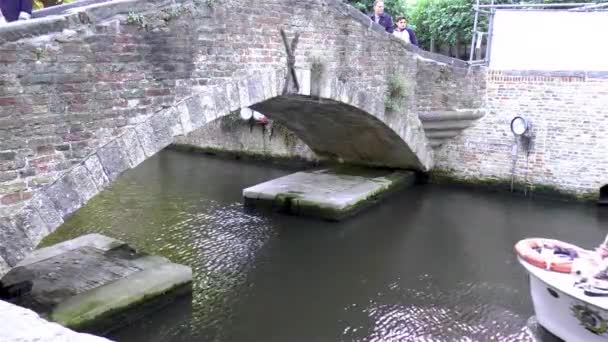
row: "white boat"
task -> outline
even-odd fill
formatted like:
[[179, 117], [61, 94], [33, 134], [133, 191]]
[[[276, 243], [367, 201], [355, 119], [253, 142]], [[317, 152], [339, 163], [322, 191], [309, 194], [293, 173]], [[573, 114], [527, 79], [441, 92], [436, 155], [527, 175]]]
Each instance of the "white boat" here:
[[[518, 259], [529, 275], [530, 290], [535, 313], [539, 324], [551, 333], [567, 342], [608, 342], [608, 289], [601, 284], [608, 284], [605, 279], [597, 279], [599, 266], [592, 270], [587, 269], [587, 274], [574, 266], [571, 273], [563, 273], [564, 269], [557, 272], [551, 269], [550, 261], [543, 269], [526, 255], [522, 257], [518, 250]], [[581, 264], [585, 263], [597, 265], [597, 258], [591, 261], [591, 258], [598, 257], [602, 261], [604, 256], [591, 251], [579, 250], [584, 252], [580, 253], [569, 261], [580, 258]], [[539, 250], [538, 255], [548, 256], [543, 251]], [[563, 259], [558, 259], [557, 263], [564, 264]]]

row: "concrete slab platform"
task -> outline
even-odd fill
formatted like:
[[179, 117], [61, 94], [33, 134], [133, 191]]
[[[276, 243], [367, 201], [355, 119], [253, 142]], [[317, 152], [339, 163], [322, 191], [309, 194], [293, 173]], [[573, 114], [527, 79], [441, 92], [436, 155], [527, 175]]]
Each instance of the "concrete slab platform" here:
[[46, 318], [76, 330], [101, 334], [111, 331], [137, 319], [153, 310], [157, 310], [177, 297], [191, 292], [192, 271], [189, 267], [172, 263], [164, 257], [143, 255], [121, 241], [97, 234], [90, 234], [33, 252], [30, 256], [8, 272], [0, 281], [0, 299], [32, 310]]
[[331, 220], [341, 220], [376, 202], [385, 195], [398, 188], [413, 184], [415, 180], [415, 172], [345, 167], [339, 167], [308, 171], [302, 171], [250, 187], [243, 190], [243, 194], [245, 205], [269, 208], [294, 215], [308, 216]]

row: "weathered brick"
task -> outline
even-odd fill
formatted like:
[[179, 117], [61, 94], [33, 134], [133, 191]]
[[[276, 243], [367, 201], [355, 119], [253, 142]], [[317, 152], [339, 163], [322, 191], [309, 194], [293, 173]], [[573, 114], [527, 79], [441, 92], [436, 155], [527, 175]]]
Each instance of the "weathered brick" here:
[[9, 161], [11, 161], [15, 159], [16, 155], [16, 153], [12, 151], [8, 152], [0, 152], [0, 160]]
[[32, 197], [32, 193], [30, 192], [24, 191], [20, 191], [18, 192], [17, 192], [5, 195], [0, 198], [0, 204], [5, 205], [10, 205], [23, 201], [30, 199]]

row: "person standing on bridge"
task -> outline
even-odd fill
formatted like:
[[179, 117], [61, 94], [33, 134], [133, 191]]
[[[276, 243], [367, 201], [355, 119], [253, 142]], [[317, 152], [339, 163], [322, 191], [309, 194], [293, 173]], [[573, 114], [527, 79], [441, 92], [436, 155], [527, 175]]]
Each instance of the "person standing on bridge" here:
[[374, 13], [370, 15], [371, 20], [384, 27], [387, 32], [393, 33], [393, 24], [392, 19], [390, 15], [384, 12], [384, 1], [380, 0], [375, 0], [373, 5]]
[[397, 26], [394, 32], [394, 35], [408, 43], [410, 43], [413, 45], [418, 46], [417, 38], [413, 30], [407, 27], [407, 19], [404, 17], [398, 17], [396, 21]]
[[26, 20], [31, 18], [33, 4], [33, 0], [0, 0], [0, 25], [5, 24], [3, 23], [19, 20]]

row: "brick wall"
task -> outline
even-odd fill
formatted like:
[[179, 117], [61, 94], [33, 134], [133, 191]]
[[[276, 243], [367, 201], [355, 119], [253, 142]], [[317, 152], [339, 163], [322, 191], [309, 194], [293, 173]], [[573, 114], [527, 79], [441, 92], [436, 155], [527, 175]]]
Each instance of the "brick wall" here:
[[[580, 197], [596, 199], [601, 186], [608, 184], [608, 153], [605, 149], [608, 141], [608, 73], [552, 72], [512, 72], [488, 71], [486, 92], [487, 114], [472, 127], [467, 129], [459, 136], [435, 152], [437, 174], [471, 182], [484, 182], [488, 181], [511, 182], [514, 157], [516, 161], [514, 170], [515, 181], [520, 190], [542, 191], [551, 189]], [[528, 154], [520, 142], [516, 158], [512, 153], [515, 140], [510, 130], [510, 122], [514, 116], [522, 116], [531, 121], [533, 138]]]
[[[286, 71], [286, 54], [278, 29], [283, 27], [291, 40], [296, 31], [301, 34], [296, 54], [296, 68], [309, 71], [314, 60], [322, 61], [328, 79], [337, 79], [351, 89], [368, 94], [368, 98], [383, 99], [388, 78], [396, 73], [404, 78], [416, 96], [409, 96], [407, 108], [416, 108], [415, 98], [424, 98], [423, 92], [414, 90], [416, 82], [447, 83], [442, 79], [416, 79], [418, 69], [463, 67], [458, 61], [420, 51], [391, 38], [358, 11], [336, 0], [312, 0], [302, 1], [280, 0], [257, 2], [238, 0], [216, 2], [210, 7], [203, 1], [188, 2], [155, 0], [111, 3], [91, 6], [69, 15], [15, 23], [0, 28], [0, 217], [56, 179], [87, 156], [163, 108], [169, 107], [209, 86], [252, 74], [257, 70]], [[467, 94], [467, 87], [451, 87], [450, 98], [476, 98], [477, 94]], [[446, 107], [448, 97], [429, 96], [435, 107]], [[396, 119], [398, 131], [411, 122], [404, 121]], [[439, 64], [427, 58], [434, 58], [445, 64]]]

